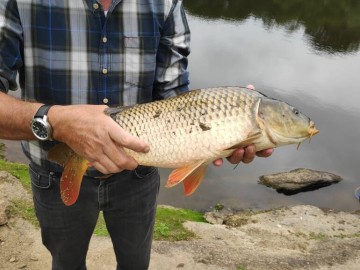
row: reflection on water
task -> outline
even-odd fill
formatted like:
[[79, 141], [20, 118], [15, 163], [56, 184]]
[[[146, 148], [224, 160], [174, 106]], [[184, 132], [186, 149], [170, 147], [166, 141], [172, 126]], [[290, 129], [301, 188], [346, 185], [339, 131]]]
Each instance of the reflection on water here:
[[252, 17], [261, 20], [267, 29], [277, 26], [281, 26], [290, 33], [296, 31], [300, 28], [304, 27], [307, 40], [311, 43], [314, 49], [331, 53], [344, 52], [355, 52], [359, 49], [360, 37], [360, 22], [359, 18], [360, 10], [360, 1], [348, 0], [316, 0], [312, 1], [296, 0], [279, 1], [277, 0], [255, 0], [251, 1], [243, 0], [196, 0], [192, 1], [185, 1], [185, 5], [190, 14], [200, 17], [210, 19], [223, 19], [240, 22]]
[[[360, 185], [360, 153], [358, 143], [360, 136], [360, 111], [359, 107], [360, 93], [360, 55], [359, 51], [360, 29], [360, 2], [347, 0], [308, 1], [292, 0], [287, 1], [265, 0], [246, 1], [242, 0], [190, 0], [184, 2], [189, 14], [189, 23], [192, 30], [192, 53], [189, 60], [189, 67], [191, 74], [191, 89], [224, 85], [238, 85], [243, 86], [252, 83], [261, 91], [270, 96], [281, 99], [295, 106], [315, 121], [321, 133], [312, 139], [311, 144], [305, 142], [297, 152], [295, 145], [276, 149], [272, 157], [265, 159], [258, 158], [252, 164], [239, 166], [236, 170], [228, 164], [219, 169], [211, 167], [199, 189], [190, 197], [183, 197], [181, 185], [171, 189], [161, 188], [159, 202], [184, 207], [206, 209], [219, 202], [233, 208], [258, 208], [263, 209], [285, 205], [310, 204], [326, 208], [351, 211], [359, 209], [359, 203], [354, 196], [354, 189]], [[257, 184], [258, 176], [294, 169], [301, 167], [327, 171], [343, 176], [344, 182], [312, 192], [299, 194], [289, 197]], [[163, 187], [170, 170], [161, 170]]]

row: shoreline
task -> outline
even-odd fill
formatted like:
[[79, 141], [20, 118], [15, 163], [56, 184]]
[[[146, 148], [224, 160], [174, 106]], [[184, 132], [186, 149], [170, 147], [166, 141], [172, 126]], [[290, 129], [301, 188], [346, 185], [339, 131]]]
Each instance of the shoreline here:
[[[150, 270], [184, 269], [199, 270], [205, 269], [266, 270], [270, 269], [279, 270], [301, 269], [357, 270], [360, 263], [360, 213], [350, 213], [339, 211], [324, 211], [316, 207], [307, 205], [300, 205], [263, 211], [246, 211], [230, 215], [226, 225], [214, 225], [203, 222], [185, 221], [182, 225], [196, 236], [187, 240], [175, 241], [153, 241]], [[11, 216], [11, 211], [7, 225], [0, 226], [0, 264], [8, 270], [23, 269], [47, 270], [51, 268], [51, 259], [49, 254], [41, 243], [40, 230], [26, 220], [17, 216]], [[89, 270], [113, 269], [115, 265], [115, 259], [110, 238], [105, 236], [94, 236], [91, 240], [87, 261]], [[6, 172], [0, 172], [0, 205], [5, 204], [12, 205], [20, 200], [31, 201], [31, 194], [22, 186], [17, 178]], [[4, 212], [8, 216], [9, 212], [10, 207]]]
[[[187, 269], [196, 270], [208, 269], [213, 270], [223, 269], [248, 270], [290, 270], [294, 269], [327, 270], [357, 270], [360, 263], [360, 209], [352, 213], [319, 208], [309, 205], [300, 205], [263, 210], [232, 211], [221, 205], [215, 205], [212, 212], [203, 213], [204, 218], [216, 224], [206, 223], [198, 216], [199, 222], [184, 219], [181, 225], [189, 233], [189, 237], [179, 241], [176, 235], [171, 241], [154, 239], [149, 270]], [[51, 257], [41, 242], [40, 229], [34, 225], [34, 215], [29, 217], [32, 206], [29, 182], [26, 173], [26, 165], [7, 162], [0, 160], [5, 164], [10, 165], [9, 170], [12, 174], [0, 170], [0, 219], [5, 216], [6, 223], [0, 226], [0, 264], [9, 270], [22, 269], [46, 270], [51, 268]], [[99, 233], [92, 237], [87, 258], [88, 270], [114, 269], [116, 263], [110, 238]], [[158, 208], [183, 210], [169, 206]], [[19, 215], [22, 208], [28, 216]], [[169, 216], [165, 213], [163, 227]]]

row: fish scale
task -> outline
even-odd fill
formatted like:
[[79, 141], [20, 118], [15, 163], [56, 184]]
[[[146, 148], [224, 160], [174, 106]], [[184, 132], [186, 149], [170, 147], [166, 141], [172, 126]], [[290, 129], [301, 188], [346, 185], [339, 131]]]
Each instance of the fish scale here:
[[[174, 98], [134, 106], [117, 113], [113, 118], [120, 126], [133, 135], [137, 136], [148, 143], [150, 147], [150, 152], [145, 154], [127, 150], [128, 154], [136, 159], [138, 164], [172, 168], [186, 165], [205, 158], [212, 160], [225, 154], [223, 150], [229, 148], [245, 139], [249, 131], [256, 129], [255, 112], [254, 106], [262, 95], [255, 91], [236, 87], [216, 88], [195, 90]], [[137, 123], [142, 123], [140, 129]]]

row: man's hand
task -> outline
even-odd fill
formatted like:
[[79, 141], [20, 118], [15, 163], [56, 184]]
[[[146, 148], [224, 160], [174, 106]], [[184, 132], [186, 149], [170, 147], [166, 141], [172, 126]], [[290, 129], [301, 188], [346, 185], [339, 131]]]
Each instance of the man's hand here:
[[[253, 144], [246, 147], [235, 150], [227, 159], [230, 163], [235, 164], [239, 164], [240, 162], [247, 163], [245, 164], [252, 162], [255, 157], [255, 156], [262, 157], [268, 157], [273, 153], [273, 149], [271, 148], [256, 152], [255, 147]], [[223, 163], [223, 159], [218, 159], [212, 163], [216, 166], [221, 166]], [[255, 87], [252, 85], [248, 85], [246, 88], [250, 90], [255, 90]]]
[[133, 136], [124, 130], [114, 121], [108, 116], [104, 114], [104, 110], [108, 107], [103, 105], [71, 105], [69, 106], [55, 106], [51, 108], [48, 115], [49, 121], [53, 127], [53, 133], [54, 139], [65, 143], [78, 154], [86, 158], [96, 169], [105, 174], [120, 172], [125, 169], [132, 170], [136, 168], [139, 164], [134, 159], [125, 153], [124, 147], [139, 152], [149, 152], [149, 146], [143, 141], [138, 138]]

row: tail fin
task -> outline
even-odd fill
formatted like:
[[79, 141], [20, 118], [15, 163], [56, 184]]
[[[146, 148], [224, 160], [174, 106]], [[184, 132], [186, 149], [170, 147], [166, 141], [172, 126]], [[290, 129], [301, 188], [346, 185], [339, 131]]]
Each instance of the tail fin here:
[[84, 158], [78, 155], [65, 144], [59, 144], [52, 148], [49, 152], [48, 156], [49, 160], [57, 163], [63, 166], [64, 170], [61, 177], [60, 186], [61, 198], [65, 205], [69, 206], [75, 203], [79, 195], [80, 191], [81, 184], [84, 174], [88, 167], [88, 161]]

